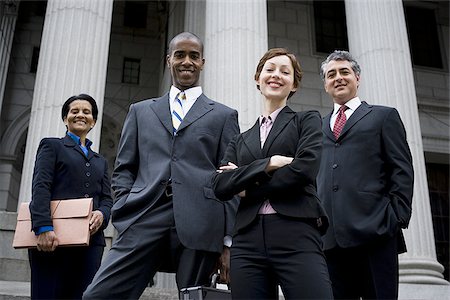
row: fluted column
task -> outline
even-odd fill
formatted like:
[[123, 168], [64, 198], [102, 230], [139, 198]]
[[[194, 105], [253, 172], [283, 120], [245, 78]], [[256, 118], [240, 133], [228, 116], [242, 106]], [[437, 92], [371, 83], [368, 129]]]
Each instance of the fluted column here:
[[256, 87], [253, 77], [255, 72], [257, 63], [268, 47], [267, 18], [267, 11], [266, 0], [250, 0], [246, 1], [236, 0], [223, 1], [217, 0], [206, 0], [205, 27], [205, 64], [203, 85], [206, 95], [233, 108], [238, 109], [241, 130], [246, 130], [254, 123], [261, 110], [260, 94]]
[[7, 0], [0, 3], [0, 34], [1, 38], [0, 43], [0, 112], [1, 114], [4, 95], [6, 80], [12, 46], [19, 3], [19, 0]]
[[72, 95], [83, 93], [91, 94], [97, 102], [99, 110], [97, 124], [88, 136], [93, 142], [93, 149], [99, 149], [105, 87], [113, 4], [113, 0], [48, 0], [42, 38], [41, 47], [29, 125], [20, 192], [19, 197], [20, 201], [29, 201], [31, 197], [31, 184], [36, 152], [40, 140], [44, 137], [59, 137], [65, 135], [65, 127], [61, 119], [61, 107], [65, 100]]
[[[167, 32], [167, 43], [169, 43], [171, 39], [179, 33], [185, 31], [184, 27], [185, 13], [185, 7], [186, 5], [184, 1], [169, 1], [169, 9], [170, 13], [168, 21]], [[159, 86], [159, 95], [165, 94], [169, 89], [171, 84], [171, 80], [170, 69], [167, 67], [165, 58], [167, 53], [168, 44], [164, 46], [163, 52], [164, 54], [164, 60], [163, 62], [161, 78]]]
[[412, 218], [408, 229], [404, 230], [408, 252], [400, 256], [400, 283], [449, 284], [442, 277], [443, 266], [437, 262], [425, 165], [420, 125], [414, 80], [404, 14], [402, 0], [381, 0], [377, 1], [363, 0], [345, 0], [349, 45], [350, 51], [362, 67], [360, 94], [361, 99], [374, 104], [381, 104], [397, 108], [405, 125], [409, 145], [412, 153], [415, 176]]
[[205, 37], [205, 26], [206, 0], [186, 0], [185, 25], [185, 30], [196, 34], [203, 42]]

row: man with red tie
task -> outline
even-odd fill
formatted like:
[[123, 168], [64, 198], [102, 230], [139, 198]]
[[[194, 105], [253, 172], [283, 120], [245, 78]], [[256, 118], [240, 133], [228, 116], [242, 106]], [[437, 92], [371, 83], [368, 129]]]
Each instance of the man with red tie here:
[[323, 148], [321, 165], [317, 179], [318, 193], [329, 216], [330, 226], [324, 238], [324, 247], [335, 299], [396, 299], [398, 295], [398, 254], [407, 251], [401, 229], [407, 227], [411, 216], [411, 205], [413, 190], [413, 171], [411, 154], [407, 143], [405, 130], [397, 110], [391, 107], [372, 105], [360, 100], [357, 93], [360, 82], [360, 67], [348, 51], [333, 51], [321, 65], [321, 75], [324, 81], [325, 91], [333, 98], [334, 110], [323, 119]]

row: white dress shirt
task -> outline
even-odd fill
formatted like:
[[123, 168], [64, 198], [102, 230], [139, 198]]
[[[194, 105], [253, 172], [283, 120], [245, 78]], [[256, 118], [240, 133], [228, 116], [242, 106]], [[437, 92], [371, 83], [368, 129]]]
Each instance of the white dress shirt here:
[[[361, 104], [361, 99], [360, 101], [359, 97], [354, 97], [356, 98], [353, 98], [344, 104], [349, 108], [344, 111], [347, 121], [350, 117], [354, 112]], [[330, 127], [333, 132], [334, 125], [339, 111], [339, 107], [343, 106], [336, 103], [334, 103], [334, 109], [330, 119]]]

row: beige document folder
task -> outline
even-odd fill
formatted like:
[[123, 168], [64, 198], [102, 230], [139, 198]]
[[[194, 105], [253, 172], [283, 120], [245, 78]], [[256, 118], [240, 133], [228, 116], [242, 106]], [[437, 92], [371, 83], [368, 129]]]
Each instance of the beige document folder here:
[[[89, 228], [89, 222], [92, 212], [93, 202], [93, 198], [79, 198], [81, 199], [53, 200], [50, 206], [54, 231], [59, 240], [59, 246], [88, 246], [90, 237]], [[13, 243], [13, 248], [31, 248], [36, 247], [37, 237], [31, 229], [31, 217], [29, 209], [29, 202], [20, 204], [18, 213], [17, 222]]]

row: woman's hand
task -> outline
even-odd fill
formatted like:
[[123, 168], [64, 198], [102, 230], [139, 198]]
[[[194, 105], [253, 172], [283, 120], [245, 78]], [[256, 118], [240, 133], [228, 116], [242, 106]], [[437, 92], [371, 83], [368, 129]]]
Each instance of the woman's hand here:
[[226, 170], [232, 170], [238, 168], [238, 166], [231, 162], [228, 162], [228, 164], [220, 167], [219, 170], [216, 171], [220, 173]]
[[39, 251], [50, 252], [54, 251], [59, 244], [59, 241], [54, 231], [48, 231], [42, 233], [38, 235], [37, 240], [37, 250]]
[[[235, 164], [231, 162], [228, 162], [228, 164], [220, 167], [219, 170], [216, 171], [219, 173], [221, 173], [226, 170], [232, 170], [237, 168], [239, 167]], [[237, 195], [241, 197], [245, 197], [245, 190], [243, 190]]]
[[275, 155], [271, 157], [265, 171], [268, 172], [274, 171], [291, 163], [293, 161], [293, 157], [284, 156], [280, 155]]
[[101, 227], [102, 226], [104, 217], [102, 212], [98, 210], [94, 210], [92, 213], [89, 224], [90, 224], [89, 231], [90, 229], [90, 235], [92, 235], [96, 233]]

